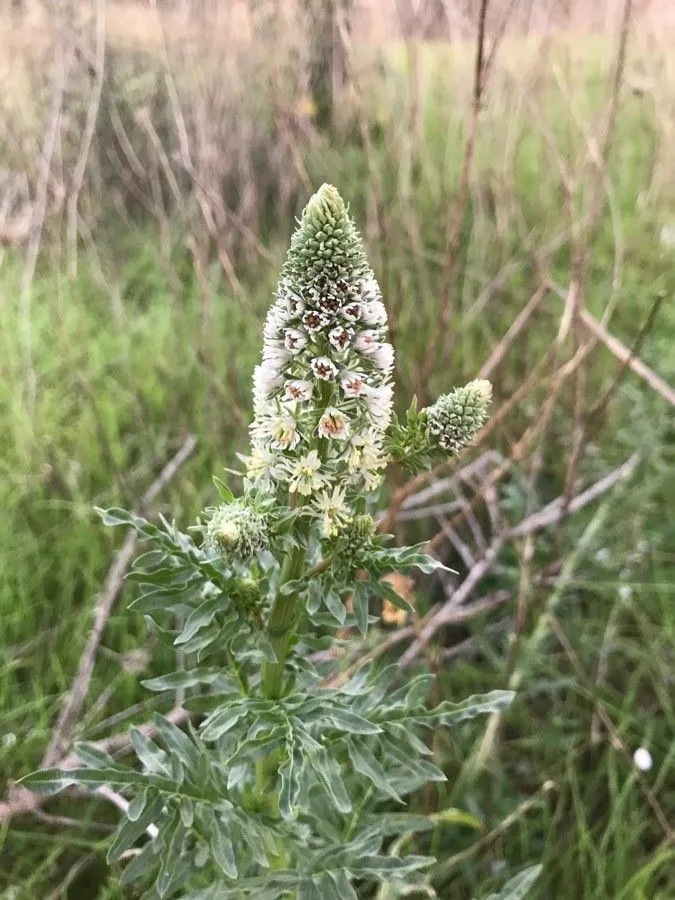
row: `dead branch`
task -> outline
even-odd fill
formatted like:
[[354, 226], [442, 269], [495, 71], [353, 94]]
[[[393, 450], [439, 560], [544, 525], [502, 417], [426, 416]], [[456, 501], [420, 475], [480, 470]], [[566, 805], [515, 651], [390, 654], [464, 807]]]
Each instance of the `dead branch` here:
[[619, 467], [586, 490], [577, 495], [566, 506], [564, 497], [559, 497], [543, 509], [529, 516], [516, 526], [504, 531], [493, 539], [483, 557], [475, 563], [460, 586], [436, 612], [426, 617], [416, 639], [402, 656], [400, 665], [404, 668], [410, 666], [439, 629], [453, 620], [458, 608], [464, 604], [473, 590], [486, 574], [492, 569], [501, 550], [508, 540], [537, 532], [552, 525], [558, 524], [564, 517], [576, 512], [596, 499], [633, 473], [641, 458], [639, 454], [635, 453]]

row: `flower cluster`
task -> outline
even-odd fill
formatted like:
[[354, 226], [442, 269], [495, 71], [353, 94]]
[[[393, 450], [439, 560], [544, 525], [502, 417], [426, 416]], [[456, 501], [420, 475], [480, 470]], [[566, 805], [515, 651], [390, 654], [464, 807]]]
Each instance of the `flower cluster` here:
[[378, 286], [367, 263], [362, 241], [336, 189], [326, 184], [310, 199], [293, 238], [276, 296], [265, 323], [263, 357], [254, 374], [254, 421], [251, 427], [252, 453], [247, 459], [247, 477], [274, 490], [279, 487], [314, 500], [318, 514], [323, 517], [325, 534], [331, 534], [345, 516], [345, 494], [335, 490], [346, 485], [352, 491], [371, 491], [379, 485], [387, 459], [382, 445], [392, 412], [394, 351], [387, 339], [387, 317]]
[[475, 380], [442, 396], [431, 406], [425, 410], [428, 423], [429, 436], [432, 443], [436, 443], [445, 451], [458, 452], [470, 442], [487, 420], [492, 394], [492, 387], [488, 380]]
[[223, 557], [245, 561], [267, 546], [269, 537], [267, 519], [255, 510], [241, 501], [235, 501], [215, 508], [205, 529], [205, 547]]
[[334, 533], [334, 538], [331, 543], [331, 550], [338, 559], [355, 563], [368, 554], [372, 548], [376, 527], [374, 519], [369, 514], [362, 514], [354, 517], [340, 530]]

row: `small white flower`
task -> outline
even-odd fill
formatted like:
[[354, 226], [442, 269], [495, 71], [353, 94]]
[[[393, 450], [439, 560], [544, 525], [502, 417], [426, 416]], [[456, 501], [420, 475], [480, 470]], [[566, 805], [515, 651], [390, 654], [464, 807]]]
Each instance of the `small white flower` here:
[[273, 344], [265, 343], [263, 350], [263, 359], [264, 363], [268, 364], [268, 368], [274, 368], [278, 371], [290, 360], [292, 355], [288, 350]]
[[376, 349], [380, 346], [377, 333], [372, 330], [368, 329], [358, 333], [355, 338], [354, 345], [359, 351], [367, 355], [374, 353]]
[[381, 448], [373, 432], [357, 435], [353, 438], [348, 459], [348, 466], [350, 473], [360, 475], [367, 471], [382, 469], [386, 466], [386, 461], [382, 454]]
[[263, 448], [257, 447], [253, 447], [250, 457], [245, 457], [247, 468], [247, 477], [253, 481], [257, 481], [264, 476], [271, 474], [277, 462], [277, 457], [269, 451]]
[[365, 492], [370, 492], [379, 488], [383, 480], [383, 476], [380, 472], [364, 469], [359, 471], [359, 476], [363, 479]]
[[364, 393], [367, 388], [366, 378], [364, 374], [360, 372], [347, 372], [341, 379], [340, 384], [345, 394], [350, 397], [357, 397]]
[[274, 449], [286, 450], [287, 449], [294, 449], [300, 441], [300, 435], [298, 434], [295, 420], [289, 416], [277, 416], [271, 420], [268, 428], [268, 432], [271, 438], [270, 446]]
[[261, 407], [281, 382], [281, 379], [274, 367], [267, 363], [255, 367], [253, 377], [253, 391], [254, 405], [257, 409]]
[[336, 408], [330, 407], [323, 413], [319, 421], [318, 432], [321, 437], [339, 440], [346, 440], [349, 436], [349, 422], [346, 416]]
[[362, 315], [362, 306], [359, 302], [353, 301], [342, 307], [341, 312], [342, 317], [348, 321], [353, 323], [359, 320]]
[[304, 311], [304, 304], [301, 298], [292, 288], [288, 279], [283, 279], [279, 284], [277, 293], [278, 303], [274, 305], [281, 307], [287, 318], [298, 315]]
[[285, 323], [280, 322], [276, 316], [269, 315], [265, 323], [263, 330], [263, 334], [265, 343], [269, 343], [280, 344], [283, 340], [283, 328]]
[[325, 314], [312, 310], [308, 310], [302, 317], [303, 324], [310, 333], [317, 333], [327, 326], [330, 320]]
[[329, 332], [329, 341], [333, 347], [338, 350], [345, 350], [349, 345], [354, 335], [353, 329], [341, 326], [337, 326]]
[[306, 334], [296, 329], [290, 328], [285, 331], [284, 343], [286, 350], [294, 354], [298, 353], [306, 347], [308, 342], [308, 338]]
[[313, 372], [315, 376], [323, 380], [331, 380], [337, 373], [337, 368], [333, 362], [327, 357], [323, 356], [324, 357], [317, 357], [312, 359], [311, 366]]
[[362, 281], [360, 285], [361, 294], [365, 300], [379, 299], [381, 294], [379, 286], [376, 280], [373, 276], [369, 276]]
[[304, 496], [308, 496], [324, 487], [328, 480], [320, 471], [321, 463], [317, 450], [312, 450], [307, 454], [294, 461], [289, 468], [289, 492], [298, 493]]
[[321, 296], [316, 299], [316, 305], [325, 313], [329, 314], [332, 319], [340, 308], [340, 301], [336, 296], [328, 294], [328, 295]]
[[653, 762], [650, 752], [644, 747], [639, 747], [634, 751], [633, 759], [635, 766], [641, 771], [648, 771], [652, 768]]
[[386, 324], [387, 320], [386, 308], [380, 300], [374, 299], [363, 304], [361, 317], [363, 322], [369, 325], [382, 326]]
[[627, 602], [631, 600], [633, 593], [632, 586], [629, 584], [622, 584], [619, 588], [619, 596], [622, 601]]
[[284, 387], [284, 392], [287, 399], [302, 402], [307, 401], [312, 396], [313, 386], [311, 381], [303, 380], [287, 380]]
[[379, 369], [388, 374], [392, 371], [394, 364], [394, 351], [392, 345], [388, 343], [381, 343], [374, 351], [371, 355], [372, 363]]
[[385, 430], [390, 423], [392, 414], [393, 385], [389, 382], [377, 387], [368, 387], [364, 395], [364, 400], [369, 413], [375, 425], [381, 430]]
[[322, 517], [322, 529], [324, 536], [329, 537], [335, 536], [351, 519], [350, 510], [345, 501], [345, 488], [334, 487], [331, 495], [326, 491], [322, 492], [314, 502], [314, 506]]

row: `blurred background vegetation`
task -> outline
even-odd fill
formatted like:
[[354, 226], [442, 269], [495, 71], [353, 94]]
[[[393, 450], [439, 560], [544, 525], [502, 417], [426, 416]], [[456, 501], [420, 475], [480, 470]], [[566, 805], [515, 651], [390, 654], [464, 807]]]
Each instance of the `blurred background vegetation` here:
[[[470, 580], [466, 615], [450, 617], [416, 661], [438, 672], [437, 698], [518, 684], [518, 700], [502, 719], [429, 739], [450, 780], [416, 799], [419, 809], [467, 811], [429, 837], [439, 898], [483, 897], [523, 866], [542, 861], [543, 873], [529, 896], [545, 898], [668, 898], [675, 894], [672, 815], [675, 808], [673, 674], [675, 670], [675, 487], [673, 411], [675, 374], [675, 6], [668, 1], [584, 0], [181, 0], [2, 1], [0, 9], [0, 799], [0, 890], [5, 898], [121, 898], [117, 872], [104, 865], [108, 829], [118, 811], [101, 799], [69, 795], [29, 811], [17, 804], [13, 781], [40, 764], [80, 663], [117, 540], [92, 517], [93, 505], [133, 507], [191, 433], [198, 447], [151, 507], [187, 525], [213, 497], [212, 478], [246, 446], [251, 374], [293, 218], [317, 185], [330, 180], [350, 202], [390, 309], [401, 407], [415, 394], [423, 401], [481, 372], [496, 386], [495, 417], [476, 449], [426, 482], [407, 485], [404, 471], [391, 474], [386, 521], [401, 539], [433, 539], [435, 550]], [[176, 704], [173, 695], [148, 696], [137, 680], [165, 670], [170, 659], [137, 614], [124, 611], [133, 593], [125, 587], [104, 623], [90, 682], [64, 739], [104, 740]], [[391, 616], [367, 640], [348, 644], [352, 665], [370, 650], [397, 658], [416, 630]], [[425, 623], [433, 603], [452, 611], [457, 583], [406, 584]], [[649, 748], [654, 767], [640, 774], [631, 761], [637, 746]], [[541, 527], [528, 527], [543, 509], [553, 514]]]

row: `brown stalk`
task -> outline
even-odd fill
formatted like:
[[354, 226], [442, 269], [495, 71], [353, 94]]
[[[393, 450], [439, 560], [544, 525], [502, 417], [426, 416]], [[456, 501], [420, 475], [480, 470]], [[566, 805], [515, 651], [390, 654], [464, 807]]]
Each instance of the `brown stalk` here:
[[425, 361], [420, 370], [418, 394], [425, 402], [429, 400], [428, 384], [431, 373], [436, 365], [439, 350], [446, 342], [453, 310], [453, 291], [456, 267], [459, 259], [462, 229], [469, 192], [470, 175], [474, 154], [484, 86], [484, 60], [487, 12], [489, 0], [482, 0], [479, 9], [471, 109], [464, 148], [463, 160], [453, 212], [448, 219], [449, 231], [446, 258], [438, 301], [438, 310]]

